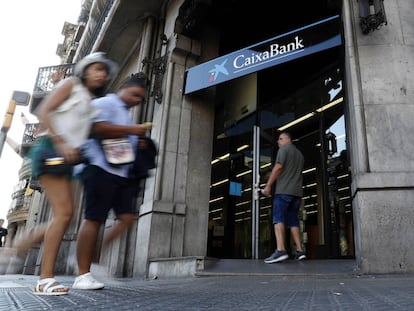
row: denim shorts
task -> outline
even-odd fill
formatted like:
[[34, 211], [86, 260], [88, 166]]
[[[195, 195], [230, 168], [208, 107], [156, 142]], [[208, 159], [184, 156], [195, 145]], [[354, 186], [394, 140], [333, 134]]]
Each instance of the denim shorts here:
[[107, 218], [109, 211], [112, 209], [116, 215], [127, 214], [136, 214], [135, 201], [137, 190], [137, 186], [128, 179], [109, 173], [97, 166], [92, 165], [88, 165], [81, 174], [80, 176], [84, 186], [85, 200], [85, 208], [84, 213], [85, 219], [97, 221], [104, 223]]
[[301, 204], [301, 197], [283, 194], [276, 194], [274, 198], [273, 207], [273, 224], [282, 223], [289, 227], [299, 227], [299, 211]]
[[65, 165], [63, 171], [61, 170], [57, 175], [52, 172], [44, 171], [41, 164], [42, 159], [41, 158], [43, 153], [47, 150], [54, 150], [54, 146], [50, 138], [46, 136], [41, 136], [39, 139], [30, 149], [28, 156], [31, 160], [32, 177], [37, 178], [44, 174], [48, 174], [64, 176], [71, 180], [72, 176], [73, 170], [73, 165]]

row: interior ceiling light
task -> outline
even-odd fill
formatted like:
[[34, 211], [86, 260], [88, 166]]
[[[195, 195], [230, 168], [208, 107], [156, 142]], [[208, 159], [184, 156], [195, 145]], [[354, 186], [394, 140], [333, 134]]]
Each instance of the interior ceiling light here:
[[259, 167], [262, 169], [270, 166], [271, 166], [271, 162], [265, 164]]
[[222, 161], [228, 159], [230, 155], [230, 153], [228, 153], [223, 155], [219, 157], [218, 157], [210, 162], [212, 163], [210, 164], [214, 164], [220, 162], [218, 161]]
[[317, 185], [317, 183], [312, 183], [310, 184], [304, 185], [303, 188], [308, 188], [313, 187]]
[[313, 112], [311, 112], [287, 124], [279, 128], [278, 127], [278, 131], [282, 131], [306, 120], [314, 116], [318, 113], [322, 112], [342, 102], [343, 101], [343, 97], [341, 97], [334, 101], [333, 101], [322, 107], [317, 109]]
[[312, 168], [302, 171], [302, 174], [306, 174], [311, 172], [316, 171], [316, 167]]
[[243, 150], [249, 147], [249, 145], [245, 144], [247, 145], [243, 145], [237, 148], [237, 150], [238, 152]]
[[209, 213], [221, 212], [222, 210], [222, 208], [220, 208], [213, 210], [209, 211]]
[[342, 102], [343, 102], [343, 97], [341, 97], [337, 99], [320, 108], [319, 108], [315, 111], [320, 112], [321, 112], [330, 108]]
[[236, 206], [241, 206], [249, 203], [252, 201], [246, 201], [238, 203], [237, 202]]
[[225, 179], [223, 180], [222, 180], [211, 185], [210, 188], [220, 185], [229, 181], [229, 179]]
[[222, 160], [226, 160], [228, 157], [229, 159], [230, 153], [228, 153], [224, 155], [219, 157], [218, 159]]
[[208, 202], [211, 203], [224, 199], [224, 197], [219, 197], [214, 199], [213, 199]]
[[247, 170], [247, 171], [237, 174], [236, 177], [240, 177], [248, 174], [252, 172], [252, 170]]
[[343, 174], [345, 175], [341, 175], [336, 178], [340, 179], [345, 178], [349, 176], [348, 174]]
[[221, 159], [216, 159], [212, 161], [211, 162], [212, 165], [219, 162], [220, 160]]
[[292, 127], [292, 126], [302, 122], [314, 116], [315, 114], [315, 112], [311, 112], [283, 126], [279, 128], [278, 127], [278, 131], [283, 131], [287, 129], [288, 128]]

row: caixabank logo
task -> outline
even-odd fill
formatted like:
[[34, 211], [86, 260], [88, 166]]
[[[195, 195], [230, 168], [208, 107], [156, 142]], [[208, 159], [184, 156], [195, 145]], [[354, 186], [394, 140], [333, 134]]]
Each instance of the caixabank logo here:
[[272, 43], [266, 46], [262, 46], [260, 50], [258, 49], [248, 50], [236, 56], [233, 61], [234, 72], [252, 67], [258, 66], [269, 62], [278, 60], [280, 58], [286, 57], [291, 54], [298, 53], [304, 50], [305, 46], [304, 44], [304, 40], [298, 36], [295, 36], [292, 40], [288, 42], [283, 44], [277, 43]]
[[[274, 43], [267, 46], [265, 50], [260, 51], [256, 50], [245, 50], [239, 54], [233, 55], [233, 59], [231, 68], [231, 73], [236, 73], [241, 70], [243, 70], [263, 64], [273, 60], [277, 60], [277, 58], [286, 56], [290, 53], [295, 53], [299, 52], [304, 49], [303, 39], [296, 36], [293, 41], [286, 44], [282, 44]], [[229, 58], [227, 58], [219, 64], [214, 64], [214, 67], [209, 71], [209, 83], [215, 83], [220, 74], [227, 76], [229, 76], [229, 70], [225, 66]]]
[[229, 74], [228, 70], [226, 69], [225, 65], [228, 59], [226, 59], [220, 64], [215, 64], [213, 69], [209, 70], [210, 75], [209, 80], [210, 83], [212, 83], [216, 81], [216, 80], [220, 73], [221, 74], [228, 76]]

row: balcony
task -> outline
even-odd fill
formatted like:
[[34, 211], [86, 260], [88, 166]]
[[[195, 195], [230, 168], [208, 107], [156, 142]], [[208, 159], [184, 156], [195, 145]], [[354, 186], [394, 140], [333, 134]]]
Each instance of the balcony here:
[[33, 183], [31, 180], [29, 185], [26, 184], [24, 187], [17, 190], [12, 194], [12, 202], [7, 214], [7, 218], [9, 223], [14, 222], [26, 221], [29, 215], [29, 211], [32, 205], [33, 196], [32, 195], [34, 190], [40, 190], [40, 184], [38, 185], [39, 189], [34, 189]]
[[38, 73], [32, 95], [30, 106], [30, 112], [34, 114], [34, 112], [40, 103], [43, 99], [53, 88], [58, 82], [65, 78], [73, 75], [74, 65], [76, 64], [64, 64], [60, 65], [45, 67], [39, 67]]
[[27, 218], [28, 213], [28, 209], [24, 207], [24, 203], [25, 199], [24, 195], [25, 193], [25, 189], [18, 189], [20, 190], [14, 192], [12, 196], [13, 200], [7, 216], [8, 222], [12, 222], [17, 220], [21, 220]]
[[[40, 129], [40, 123], [28, 123], [25, 125], [25, 129], [23, 135], [20, 152], [21, 156], [23, 157], [27, 156], [27, 154], [30, 148], [36, 140]], [[33, 98], [32, 96], [32, 100], [33, 102]]]
[[29, 208], [25, 207], [22, 203], [20, 206], [17, 206], [13, 208], [9, 209], [7, 216], [8, 223], [19, 222], [26, 221], [28, 217], [29, 213]]
[[12, 194], [12, 198], [13, 200], [17, 200], [19, 202], [16, 202], [15, 206], [18, 207], [22, 207], [24, 202], [24, 197], [26, 189], [19, 189]]

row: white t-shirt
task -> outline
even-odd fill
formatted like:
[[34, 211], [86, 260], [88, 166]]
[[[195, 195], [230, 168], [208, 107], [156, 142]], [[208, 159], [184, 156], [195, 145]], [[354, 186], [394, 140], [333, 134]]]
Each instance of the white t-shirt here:
[[[57, 135], [62, 136], [67, 143], [74, 148], [78, 148], [85, 143], [88, 138], [93, 118], [97, 112], [91, 103], [92, 95], [79, 79], [73, 77], [76, 81], [72, 89], [70, 97], [51, 113], [50, 117], [52, 125]], [[56, 86], [58, 87], [64, 81], [62, 81]]]

